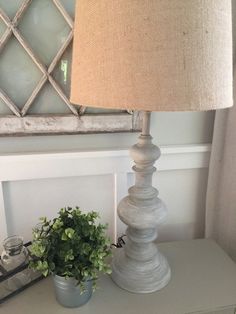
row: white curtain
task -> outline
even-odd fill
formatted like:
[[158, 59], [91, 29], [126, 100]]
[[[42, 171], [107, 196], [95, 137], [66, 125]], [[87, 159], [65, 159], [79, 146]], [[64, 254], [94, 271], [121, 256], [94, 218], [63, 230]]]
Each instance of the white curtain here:
[[236, 105], [233, 108], [219, 111], [216, 114], [212, 150], [209, 172], [209, 176], [207, 196], [206, 217], [206, 237], [214, 238], [229, 254], [236, 262]]
[[[209, 176], [206, 207], [206, 225], [205, 232], [206, 236], [215, 239], [228, 253], [236, 262], [236, 100], [235, 105], [230, 109], [220, 110], [216, 112], [212, 149], [209, 171]], [[236, 0], [232, 0], [233, 18], [233, 26], [234, 58], [236, 55]], [[234, 85], [234, 99], [236, 99], [236, 79]], [[236, 57], [234, 63], [234, 73], [236, 68]]]

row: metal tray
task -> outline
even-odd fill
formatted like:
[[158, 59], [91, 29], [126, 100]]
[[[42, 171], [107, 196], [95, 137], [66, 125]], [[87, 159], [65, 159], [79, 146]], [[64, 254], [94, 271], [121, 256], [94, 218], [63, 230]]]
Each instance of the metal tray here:
[[[25, 262], [25, 263], [10, 271], [7, 271], [1, 261], [1, 256], [0, 259], [0, 304], [1, 304], [10, 298], [16, 295], [27, 288], [31, 286], [35, 283], [43, 279], [44, 275], [43, 277], [40, 272], [35, 272], [35, 271], [31, 269], [27, 270], [30, 272], [30, 281], [23, 285], [13, 290], [9, 290], [7, 287], [7, 282], [16, 275], [20, 273], [25, 271], [28, 268], [29, 262]], [[29, 248], [32, 243], [28, 242], [23, 245], [27, 248]], [[30, 254], [29, 250], [29, 260], [32, 260], [33, 258]]]

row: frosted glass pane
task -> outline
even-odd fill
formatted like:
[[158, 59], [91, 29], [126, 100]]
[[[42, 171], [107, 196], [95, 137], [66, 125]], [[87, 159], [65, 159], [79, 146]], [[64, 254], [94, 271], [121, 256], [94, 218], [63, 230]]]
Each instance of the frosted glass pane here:
[[14, 114], [12, 112], [4, 102], [0, 99], [0, 116], [3, 115], [10, 115]]
[[4, 33], [5, 32], [7, 28], [4, 22], [0, 19], [0, 39]]
[[77, 0], [61, 0], [61, 2], [64, 7], [71, 16], [72, 17], [74, 18], [75, 8], [75, 1]]
[[25, 0], [0, 0], [0, 8], [3, 9], [8, 16], [12, 19], [13, 19], [17, 11], [24, 1]]
[[64, 92], [67, 96], [69, 99], [70, 91], [70, 85], [71, 69], [72, 49], [72, 45], [70, 45], [63, 55], [60, 61], [53, 72], [53, 75], [52, 75], [56, 81], [57, 81]]
[[54, 89], [48, 82], [43, 88], [27, 113], [31, 114], [56, 113], [60, 114], [65, 113], [63, 114], [71, 113], [70, 109], [67, 106]]
[[22, 20], [19, 25], [20, 30], [30, 45], [40, 58], [45, 64], [49, 65], [64, 42], [68, 36], [71, 29], [66, 22], [64, 18], [54, 4], [52, 0], [34, 0], [26, 12]]
[[1, 53], [0, 58], [0, 86], [16, 104], [21, 109], [31, 94], [33, 90], [42, 76], [42, 74], [22, 47], [17, 40], [13, 37], [7, 44]]

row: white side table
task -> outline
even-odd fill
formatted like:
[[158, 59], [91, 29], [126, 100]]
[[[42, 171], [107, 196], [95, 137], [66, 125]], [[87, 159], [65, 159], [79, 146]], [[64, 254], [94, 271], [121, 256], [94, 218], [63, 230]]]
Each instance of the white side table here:
[[99, 283], [100, 288], [93, 296], [89, 303], [78, 309], [67, 309], [62, 307], [56, 302], [50, 278], [44, 280], [11, 299], [0, 306], [0, 313], [7, 314], [64, 314], [68, 313], [72, 314], [76, 313], [83, 314], [192, 314], [202, 313], [209, 314], [236, 314], [236, 265], [224, 252], [217, 244], [210, 240], [192, 240], [194, 241], [175, 242], [159, 244], [159, 248], [165, 255], [168, 259], [172, 270], [172, 278], [170, 283], [161, 291], [145, 295], [133, 294], [120, 289], [113, 283], [109, 277], [103, 277]]

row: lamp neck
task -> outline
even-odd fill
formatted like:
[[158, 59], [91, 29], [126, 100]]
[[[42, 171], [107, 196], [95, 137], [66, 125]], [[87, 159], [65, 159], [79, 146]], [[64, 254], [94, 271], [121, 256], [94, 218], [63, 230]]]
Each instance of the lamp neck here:
[[149, 111], [143, 111], [143, 115], [142, 130], [142, 135], [145, 136], [149, 136], [150, 134], [150, 128], [151, 116], [151, 112]]

